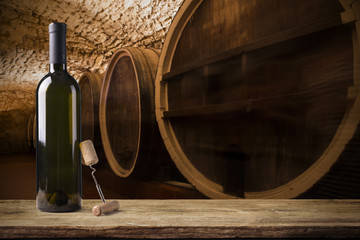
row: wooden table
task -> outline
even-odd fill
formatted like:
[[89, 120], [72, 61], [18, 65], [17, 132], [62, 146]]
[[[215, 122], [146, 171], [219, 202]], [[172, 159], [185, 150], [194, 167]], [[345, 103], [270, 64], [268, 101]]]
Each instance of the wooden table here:
[[100, 200], [84, 200], [82, 210], [70, 213], [46, 213], [36, 210], [34, 200], [0, 200], [0, 238], [93, 238], [97, 237], [118, 238], [319, 238], [351, 238], [360, 237], [360, 200], [218, 200], [210, 200], [120, 200], [120, 210], [112, 214], [98, 217], [93, 216], [91, 212], [92, 207], [100, 202]]

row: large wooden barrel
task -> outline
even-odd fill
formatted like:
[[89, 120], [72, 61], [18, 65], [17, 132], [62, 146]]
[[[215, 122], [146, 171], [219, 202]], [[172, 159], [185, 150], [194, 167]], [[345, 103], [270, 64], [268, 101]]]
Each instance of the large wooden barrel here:
[[[359, 142], [360, 98], [359, 35], [360, 1], [314, 0], [264, 0], [243, 1], [209, 0], [205, 1], [189, 0], [184, 2], [171, 24], [160, 56], [155, 85], [156, 116], [161, 134], [169, 153], [180, 171], [199, 191], [212, 198], [293, 198], [302, 196], [325, 178], [331, 179], [320, 188], [332, 197], [360, 197], [360, 160]], [[336, 187], [337, 194], [329, 194]]]
[[78, 82], [81, 90], [81, 118], [82, 124], [81, 128], [82, 132], [82, 140], [92, 140], [95, 147], [100, 148], [101, 146], [101, 139], [99, 123], [99, 109], [100, 93], [104, 74], [93, 73], [89, 72], [83, 73]]
[[130, 176], [141, 178], [145, 178], [150, 175], [152, 170], [155, 166], [160, 154], [159, 146], [163, 145], [159, 132], [155, 117], [154, 94], [154, 82], [159, 55], [158, 50], [152, 49], [144, 49], [128, 47], [121, 49], [114, 53], [107, 67], [102, 88], [100, 102], [100, 125], [103, 147], [109, 164], [115, 174], [124, 178]]

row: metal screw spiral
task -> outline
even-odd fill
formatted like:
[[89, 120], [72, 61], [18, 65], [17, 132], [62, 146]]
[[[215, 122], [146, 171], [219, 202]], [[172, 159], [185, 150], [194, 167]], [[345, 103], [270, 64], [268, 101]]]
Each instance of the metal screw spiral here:
[[106, 201], [101, 189], [100, 185], [98, 183], [94, 174], [96, 171], [96, 169], [91, 166], [93, 165], [88, 166], [93, 170], [91, 174], [93, 178], [98, 192], [100, 197], [104, 204], [105, 202], [106, 204]]

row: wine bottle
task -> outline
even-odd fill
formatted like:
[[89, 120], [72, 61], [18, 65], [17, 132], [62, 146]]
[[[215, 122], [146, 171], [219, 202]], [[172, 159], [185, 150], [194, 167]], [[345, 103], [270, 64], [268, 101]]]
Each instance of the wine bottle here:
[[74, 78], [67, 72], [66, 65], [66, 23], [51, 23], [49, 26], [49, 73], [41, 79], [37, 87], [36, 96], [36, 158], [37, 180], [36, 207], [41, 211], [54, 212], [62, 212], [75, 211], [81, 208], [81, 154], [79, 149], [80, 137], [80, 89], [78, 84]]

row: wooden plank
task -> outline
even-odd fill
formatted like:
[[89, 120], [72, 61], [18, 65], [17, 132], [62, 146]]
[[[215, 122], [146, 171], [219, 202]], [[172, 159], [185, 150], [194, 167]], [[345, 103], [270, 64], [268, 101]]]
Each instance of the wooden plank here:
[[[298, 92], [294, 93], [262, 98], [245, 100], [241, 101], [233, 102], [218, 104], [210, 104], [205, 106], [188, 108], [186, 109], [171, 110], [165, 111], [163, 113], [164, 118], [181, 117], [194, 116], [210, 114], [215, 114], [231, 112], [240, 111], [248, 112], [254, 110], [266, 112], [269, 114], [269, 109], [264, 108], [264, 104], [271, 104], [275, 105], [278, 104], [282, 105], [284, 101], [290, 102], [289, 97], [300, 95], [305, 95], [307, 92]], [[271, 112], [272, 115], [277, 115], [282, 114], [281, 117], [289, 120], [296, 121], [296, 119], [289, 119], [289, 116], [281, 113]]]
[[84, 200], [82, 209], [78, 212], [66, 213], [46, 213], [35, 210], [35, 200], [2, 200], [0, 204], [0, 238], [51, 238], [55, 237], [72, 238], [89, 238], [93, 237], [114, 238], [289, 238], [352, 238], [360, 236], [360, 200], [120, 200], [120, 210], [110, 215], [96, 217], [92, 215], [91, 209], [94, 205], [99, 204], [101, 200]]
[[[176, 68], [170, 72], [163, 74], [162, 80], [166, 81], [195, 69], [202, 67], [206, 65], [211, 64], [222, 61], [235, 56], [243, 54], [245, 52], [250, 52], [262, 48], [293, 39], [313, 33], [317, 32], [342, 25], [341, 18], [340, 14], [336, 14], [312, 23], [299, 26], [277, 33], [241, 46], [221, 53], [217, 55], [204, 59], [200, 60], [193, 64], [186, 65], [182, 67]], [[345, 24], [352, 23], [351, 21]]]
[[251, 101], [244, 101], [240, 103], [239, 102], [231, 103], [220, 104], [204, 106], [205, 107], [196, 107], [187, 109], [179, 110], [173, 110], [165, 111], [163, 112], [164, 118], [179, 117], [194, 116], [199, 115], [212, 114], [228, 112], [239, 111], [245, 111], [247, 107], [251, 106]]

